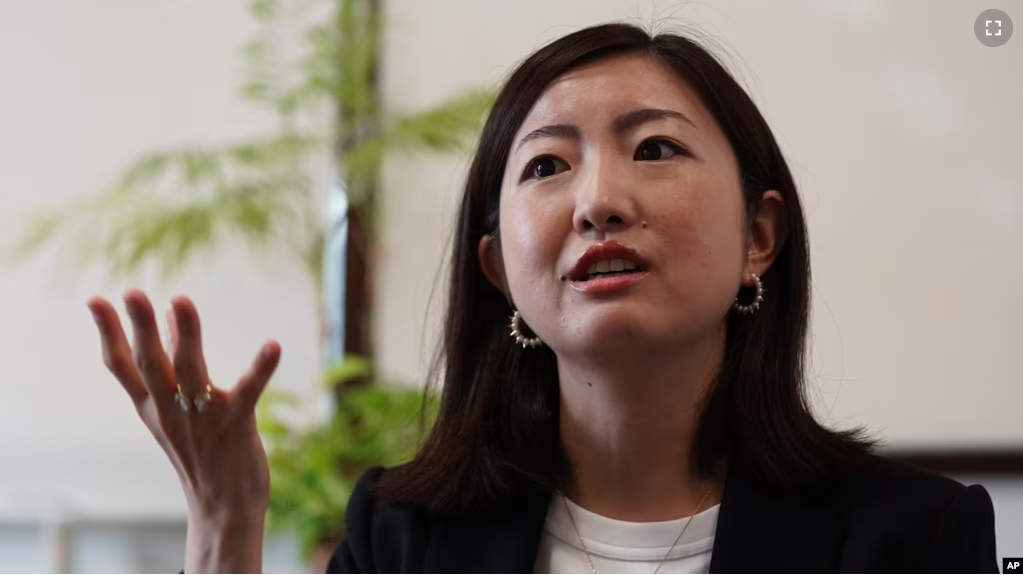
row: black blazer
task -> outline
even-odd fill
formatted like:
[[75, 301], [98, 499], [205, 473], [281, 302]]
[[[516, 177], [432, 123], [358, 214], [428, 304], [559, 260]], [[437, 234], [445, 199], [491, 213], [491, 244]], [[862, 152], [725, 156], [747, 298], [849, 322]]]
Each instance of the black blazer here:
[[[945, 477], [875, 456], [869, 463], [851, 474], [798, 490], [778, 490], [752, 478], [741, 465], [731, 464], [724, 487], [710, 568], [711, 573], [900, 572], [1000, 572], [995, 549], [994, 509], [986, 489], [977, 485], [967, 487]], [[551, 493], [523, 487], [483, 510], [444, 515], [390, 507], [371, 495], [369, 485], [385, 470], [376, 467], [363, 476], [350, 500], [346, 520], [347, 537], [334, 554], [328, 566], [328, 573], [489, 573], [532, 573]]]

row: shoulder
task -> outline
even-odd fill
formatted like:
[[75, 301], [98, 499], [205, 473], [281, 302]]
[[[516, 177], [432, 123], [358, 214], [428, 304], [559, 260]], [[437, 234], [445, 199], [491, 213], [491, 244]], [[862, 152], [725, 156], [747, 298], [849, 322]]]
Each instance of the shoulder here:
[[864, 465], [835, 478], [826, 485], [826, 491], [850, 508], [881, 508], [926, 514], [943, 511], [961, 498], [972, 499], [985, 490], [979, 486], [968, 487], [950, 478], [914, 466], [875, 455], [870, 457]]
[[954, 570], [963, 572], [996, 569], [994, 510], [990, 496], [981, 485], [967, 486], [947, 477], [907, 464], [872, 455], [868, 462], [858, 469], [835, 479], [826, 490], [833, 506], [847, 527], [851, 544], [904, 549], [904, 557], [895, 558], [910, 564], [923, 562], [932, 571]]
[[327, 567], [327, 573], [397, 573], [407, 571], [409, 560], [414, 564], [421, 560], [421, 548], [425, 543], [424, 513], [416, 508], [402, 508], [389, 505], [375, 495], [372, 486], [386, 474], [399, 468], [376, 467], [366, 471], [356, 484], [345, 511], [345, 539], [335, 552]]
[[387, 505], [375, 496], [373, 486], [379, 478], [392, 469], [375, 467], [366, 471], [359, 479], [349, 499], [345, 517], [345, 540], [336, 550], [327, 567], [327, 573], [359, 573], [402, 572], [401, 565], [408, 559], [408, 555], [415, 552], [420, 534], [423, 514], [420, 510], [398, 508]]
[[462, 572], [526, 572], [532, 568], [549, 501], [549, 493], [538, 486], [517, 480], [489, 501], [463, 508], [442, 510], [416, 506], [398, 506], [375, 494], [374, 486], [382, 477], [403, 467], [372, 468], [361, 477], [349, 500], [345, 518], [346, 539], [336, 550], [328, 566], [328, 573]]
[[853, 467], [816, 480], [785, 484], [764, 480], [738, 459], [729, 473], [721, 504], [711, 568], [715, 572], [852, 572], [856, 573], [947, 572], [998, 572], [995, 542], [993, 505], [986, 491], [980, 486], [965, 486], [952, 479], [881, 457], [871, 456]]

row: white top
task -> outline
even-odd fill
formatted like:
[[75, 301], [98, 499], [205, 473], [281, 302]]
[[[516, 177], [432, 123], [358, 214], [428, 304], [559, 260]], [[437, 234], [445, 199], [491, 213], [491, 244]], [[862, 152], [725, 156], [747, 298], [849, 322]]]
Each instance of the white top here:
[[[611, 519], [587, 510], [569, 500], [568, 504], [598, 573], [653, 573], [684, 527], [688, 517], [668, 521], [652, 522], [630, 522]], [[533, 573], [592, 573], [591, 569], [560, 493], [555, 493], [551, 499]], [[692, 517], [692, 521], [661, 567], [659, 573], [708, 573], [720, 505], [716, 505]]]

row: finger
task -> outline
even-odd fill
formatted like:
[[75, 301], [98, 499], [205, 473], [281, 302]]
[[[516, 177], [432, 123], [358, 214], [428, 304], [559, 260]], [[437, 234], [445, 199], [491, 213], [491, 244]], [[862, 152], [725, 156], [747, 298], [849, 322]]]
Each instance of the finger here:
[[176, 352], [179, 337], [177, 325], [174, 314], [173, 309], [166, 311], [165, 318], [167, 324], [169, 344], [168, 355], [173, 358]]
[[178, 334], [176, 349], [173, 358], [173, 366], [178, 382], [187, 393], [194, 394], [201, 392], [205, 389], [208, 381], [207, 370], [203, 354], [200, 322], [198, 313], [193, 303], [187, 297], [177, 297], [172, 302], [172, 309]]
[[280, 345], [273, 340], [264, 344], [249, 370], [240, 380], [233, 393], [237, 394], [239, 401], [239, 407], [248, 411], [254, 409], [259, 398], [273, 374], [279, 363], [281, 352]]
[[108, 369], [112, 372], [133, 401], [137, 405], [146, 399], [148, 393], [136, 368], [132, 359], [132, 351], [129, 345], [117, 313], [111, 304], [102, 298], [91, 298], [87, 304], [93, 316], [95, 322], [100, 333], [104, 363]]
[[162, 347], [152, 305], [145, 294], [137, 290], [131, 290], [125, 294], [124, 301], [133, 325], [134, 339], [133, 352], [134, 360], [145, 386], [157, 401], [164, 403], [170, 400], [176, 387], [170, 362]]

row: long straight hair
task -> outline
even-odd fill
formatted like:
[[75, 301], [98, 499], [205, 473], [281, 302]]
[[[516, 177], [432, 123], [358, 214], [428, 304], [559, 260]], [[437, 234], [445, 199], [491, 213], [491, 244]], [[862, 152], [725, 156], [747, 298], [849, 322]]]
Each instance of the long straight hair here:
[[860, 430], [832, 431], [818, 423], [811, 412], [804, 371], [810, 300], [809, 254], [804, 216], [793, 178], [768, 125], [749, 96], [710, 52], [685, 36], [667, 34], [653, 36], [633, 25], [614, 23], [585, 28], [553, 42], [535, 52], [512, 73], [497, 98], [485, 126], [465, 186], [451, 252], [451, 269], [444, 333], [430, 382], [443, 384], [438, 418], [414, 460], [384, 474], [375, 486], [377, 494], [393, 505], [452, 511], [485, 504], [523, 482], [549, 490], [561, 487], [569, 470], [558, 434], [559, 394], [556, 355], [546, 346], [524, 350], [509, 337], [507, 326], [512, 310], [505, 296], [486, 279], [478, 259], [478, 243], [487, 234], [498, 242], [499, 202], [504, 169], [514, 137], [533, 105], [552, 81], [576, 67], [615, 55], [641, 52], [666, 64], [696, 91], [731, 143], [741, 172], [747, 219], [755, 214], [763, 191], [774, 189], [784, 196], [789, 234], [773, 265], [762, 277], [772, 293], [753, 316], [728, 315], [724, 361], [703, 403], [693, 441], [692, 464], [699, 475], [714, 476], [721, 461], [740, 456], [761, 480], [782, 486], [803, 484], [836, 474], [865, 460], [872, 446]]

